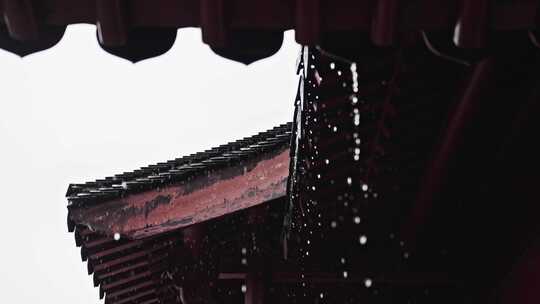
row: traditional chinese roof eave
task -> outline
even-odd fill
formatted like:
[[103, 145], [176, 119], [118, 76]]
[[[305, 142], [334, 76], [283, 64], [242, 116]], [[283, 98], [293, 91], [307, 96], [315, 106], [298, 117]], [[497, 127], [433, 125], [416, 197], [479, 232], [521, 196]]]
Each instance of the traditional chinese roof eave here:
[[451, 0], [429, 1], [400, 1], [394, 0], [364, 1], [336, 0], [330, 5], [320, 0], [279, 1], [275, 0], [254, 1], [236, 0], [232, 1], [184, 0], [180, 1], [166, 0], [147, 1], [143, 0], [81, 0], [75, 1], [57, 0], [30, 1], [26, 0], [5, 0], [0, 5], [0, 48], [22, 56], [50, 48], [60, 41], [67, 25], [81, 23], [96, 24], [98, 41], [101, 47], [107, 52], [134, 62], [161, 55], [169, 50], [176, 40], [177, 28], [200, 27], [202, 31], [202, 39], [219, 55], [247, 64], [272, 55], [281, 47], [284, 30], [294, 29], [298, 43], [306, 45], [318, 45], [325, 34], [337, 31], [361, 31], [370, 33], [372, 41], [379, 46], [395, 45], [400, 34], [409, 31], [455, 31], [456, 45], [466, 48], [480, 48], [485, 46], [489, 32], [501, 30], [533, 30], [538, 28], [538, 10], [540, 3], [535, 0], [492, 2], [485, 0], [459, 2]]
[[67, 193], [69, 204], [68, 226], [71, 232], [76, 225], [89, 227], [92, 231], [111, 236], [118, 234], [133, 239], [145, 238], [215, 218], [260, 204], [285, 195], [289, 166], [290, 124], [285, 124], [266, 132], [199, 153], [167, 162], [145, 167], [138, 170], [83, 184], [71, 184]]

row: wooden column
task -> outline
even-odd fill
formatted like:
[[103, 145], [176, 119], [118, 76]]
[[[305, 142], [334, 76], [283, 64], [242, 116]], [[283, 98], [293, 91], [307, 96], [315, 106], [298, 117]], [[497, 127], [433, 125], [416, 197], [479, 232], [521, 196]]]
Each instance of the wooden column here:
[[[244, 303], [247, 304], [265, 304], [266, 290], [270, 282], [270, 274], [269, 270], [270, 266], [268, 264], [271, 259], [267, 257], [265, 251], [253, 241], [253, 246], [249, 259], [249, 268], [245, 279], [246, 291]], [[252, 208], [249, 210], [247, 220], [252, 230], [257, 236], [264, 237], [264, 232], [260, 228], [267, 224], [266, 220], [268, 216], [267, 208], [261, 207], [259, 208]]]
[[265, 293], [267, 280], [265, 280], [264, 272], [261, 266], [256, 264], [256, 268], [252, 269], [251, 271], [247, 273], [246, 278], [246, 291], [244, 303], [247, 304], [265, 304]]
[[211, 253], [211, 249], [207, 241], [207, 228], [205, 223], [191, 226], [183, 230], [184, 238], [184, 244], [190, 252], [190, 257], [186, 263], [182, 275], [183, 276], [182, 297], [185, 302], [189, 304], [211, 304], [216, 302], [212, 299], [211, 292], [212, 286], [214, 286], [217, 275], [212, 263], [214, 262]]

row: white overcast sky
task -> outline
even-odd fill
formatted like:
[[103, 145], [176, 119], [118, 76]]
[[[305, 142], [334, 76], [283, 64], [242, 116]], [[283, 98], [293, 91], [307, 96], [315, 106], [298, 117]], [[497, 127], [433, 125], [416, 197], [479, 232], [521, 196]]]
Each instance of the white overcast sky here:
[[22, 58], [0, 50], [0, 205], [0, 292], [3, 303], [99, 303], [98, 294], [75, 245], [73, 235], [67, 232], [65, 191], [70, 182], [85, 182], [199, 151], [253, 134], [291, 120], [297, 82], [295, 63], [299, 48], [290, 32], [286, 33], [284, 45], [278, 54], [248, 66], [219, 57], [201, 42], [200, 31], [195, 29], [179, 30], [176, 46], [162, 56], [134, 64], [105, 53], [97, 44], [94, 25], [77, 25], [69, 27], [62, 41], [52, 49]]

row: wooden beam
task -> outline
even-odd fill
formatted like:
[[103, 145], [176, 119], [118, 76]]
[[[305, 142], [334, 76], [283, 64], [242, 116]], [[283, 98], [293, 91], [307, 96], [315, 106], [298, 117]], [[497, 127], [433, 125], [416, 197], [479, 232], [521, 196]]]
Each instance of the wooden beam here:
[[[341, 273], [333, 272], [307, 272], [303, 273], [304, 277], [303, 279], [300, 272], [272, 272], [268, 274], [269, 276], [269, 282], [278, 283], [298, 284], [303, 281], [318, 285], [339, 284], [364, 284], [367, 278], [354, 273], [348, 273], [346, 279]], [[370, 278], [374, 284], [392, 286], [440, 286], [457, 285], [461, 282], [454, 281], [445, 273], [433, 273], [408, 272], [402, 273], [387, 274]], [[218, 278], [222, 280], [245, 280], [248, 285], [246, 290], [249, 291], [249, 281], [251, 276], [252, 280], [251, 284], [257, 284], [256, 278], [249, 272], [241, 272], [239, 273], [220, 273]]]
[[266, 153], [238, 165], [221, 169], [198, 176], [188, 181], [128, 196], [97, 205], [74, 207], [70, 209], [71, 219], [78, 224], [90, 227], [94, 230], [111, 236], [119, 234], [123, 237], [138, 239], [158, 234], [199, 223], [267, 202], [271, 200], [285, 195], [289, 164], [289, 149], [284, 147], [280, 150]]
[[246, 292], [244, 300], [244, 304], [264, 304], [265, 292], [265, 284], [263, 274], [261, 271], [251, 271], [247, 273], [246, 280]]

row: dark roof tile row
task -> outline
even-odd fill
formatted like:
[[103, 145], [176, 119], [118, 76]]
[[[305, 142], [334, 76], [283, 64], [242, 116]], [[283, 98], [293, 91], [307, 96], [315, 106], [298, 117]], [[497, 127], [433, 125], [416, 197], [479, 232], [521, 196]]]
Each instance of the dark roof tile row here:
[[286, 123], [264, 132], [232, 142], [201, 152], [148, 166], [132, 171], [81, 184], [70, 184], [66, 195], [71, 205], [101, 202], [169, 184], [185, 181], [196, 175], [202, 174], [211, 170], [234, 165], [241, 161], [255, 157], [262, 153], [290, 144], [291, 128], [291, 123]]

